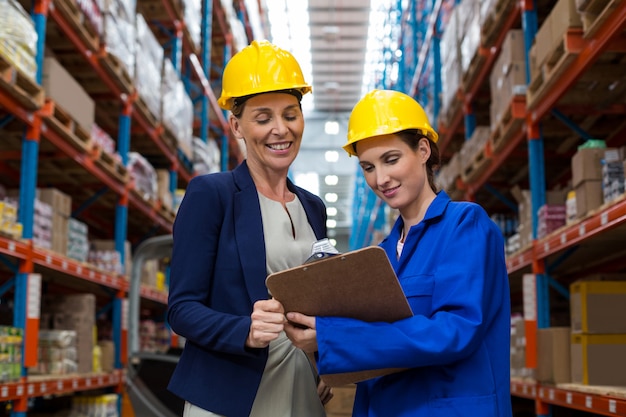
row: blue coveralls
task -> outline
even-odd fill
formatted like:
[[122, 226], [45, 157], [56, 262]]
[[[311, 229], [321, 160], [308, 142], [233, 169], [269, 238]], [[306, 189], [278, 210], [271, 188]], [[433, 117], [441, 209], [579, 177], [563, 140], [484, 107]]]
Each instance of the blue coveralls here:
[[468, 202], [452, 202], [447, 194], [441, 190], [429, 207], [423, 220], [409, 230], [400, 259], [396, 257], [396, 247], [403, 225], [402, 218], [398, 219], [389, 235], [380, 245], [386, 252], [414, 313], [413, 317], [393, 323], [369, 323], [347, 318], [317, 317], [318, 365], [321, 374], [357, 371], [376, 368], [411, 368], [402, 372], [358, 383], [353, 416], [382, 417], [421, 416], [508, 417], [512, 415], [510, 392], [510, 296], [502, 233], [479, 205]]

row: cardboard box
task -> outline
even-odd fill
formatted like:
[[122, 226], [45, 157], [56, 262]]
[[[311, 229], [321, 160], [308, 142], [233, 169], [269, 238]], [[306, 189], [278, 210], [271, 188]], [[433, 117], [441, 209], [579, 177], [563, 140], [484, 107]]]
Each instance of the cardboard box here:
[[91, 132], [91, 128], [95, 117], [95, 106], [94, 102], [75, 79], [71, 75], [54, 57], [45, 57], [42, 78], [42, 83], [47, 97], [51, 98], [67, 112], [68, 112], [77, 123], [88, 132]]
[[572, 334], [571, 345], [571, 368], [572, 382], [587, 385], [616, 386], [626, 386], [626, 346], [626, 334], [606, 335]]
[[572, 178], [572, 186], [576, 187], [577, 186], [584, 181], [593, 180], [602, 180], [602, 161], [605, 156], [605, 152], [614, 150], [614, 148], [582, 148], [577, 151], [572, 158], [571, 162]]
[[586, 180], [575, 187], [576, 211], [578, 218], [585, 216], [586, 214], [602, 205], [604, 201], [604, 197], [602, 187], [602, 180]]
[[570, 312], [572, 333], [598, 334], [626, 334], [626, 290], [626, 281], [585, 281], [576, 281], [570, 285]]
[[537, 359], [536, 378], [538, 382], [551, 384], [568, 383], [571, 381], [570, 358], [569, 354], [570, 336], [571, 331], [569, 327], [552, 327], [537, 329]]

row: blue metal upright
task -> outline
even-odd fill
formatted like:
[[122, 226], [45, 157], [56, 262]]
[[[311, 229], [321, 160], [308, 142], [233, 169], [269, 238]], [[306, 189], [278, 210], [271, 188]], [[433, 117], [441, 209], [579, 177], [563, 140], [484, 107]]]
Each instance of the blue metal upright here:
[[[229, 140], [228, 131], [223, 131], [221, 138], [221, 144], [220, 148], [221, 150], [220, 155], [220, 159], [221, 171], [228, 171], [229, 154], [228, 156], [229, 144]], [[223, 55], [224, 53], [223, 59], [225, 63], [230, 59], [231, 53], [231, 45], [228, 41], [224, 46]], [[223, 113], [227, 121], [228, 119], [228, 112], [224, 111]]]
[[[203, 0], [202, 5], [201, 32], [201, 62], [202, 68], [208, 80], [210, 80], [210, 72], [212, 25], [213, 4], [212, 0]], [[200, 130], [200, 139], [205, 143], [207, 143], [209, 139], [209, 98], [206, 93], [203, 93], [201, 97]]]

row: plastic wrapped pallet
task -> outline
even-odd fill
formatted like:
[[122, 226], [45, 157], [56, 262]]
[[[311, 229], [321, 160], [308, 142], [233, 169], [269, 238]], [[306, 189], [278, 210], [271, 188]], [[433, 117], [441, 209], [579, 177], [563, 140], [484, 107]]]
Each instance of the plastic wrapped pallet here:
[[164, 54], [163, 49], [148, 25], [142, 14], [136, 14], [136, 37], [137, 41], [135, 61], [134, 82], [140, 97], [145, 103], [149, 110], [156, 119], [160, 116], [161, 93], [161, 69], [163, 64]]
[[177, 145], [191, 161], [193, 156], [192, 152], [194, 109], [194, 105], [186, 91], [184, 84], [169, 59], [164, 59], [162, 79], [162, 85], [161, 118], [164, 124], [171, 132], [177, 141]]
[[34, 80], [36, 76], [37, 69], [37, 65], [35, 60], [38, 36], [35, 30], [33, 22], [22, 6], [17, 2], [13, 0], [0, 0], [0, 30], [0, 55], [17, 68], [24, 74]]
[[201, 38], [201, 27], [202, 5], [201, 0], [182, 0], [183, 6], [183, 17], [185, 22], [185, 26], [189, 32], [192, 41], [196, 49], [200, 46]]
[[135, 189], [146, 201], [155, 201], [157, 196], [157, 178], [155, 169], [142, 155], [136, 152], [130, 152], [128, 155], [128, 167], [131, 177], [134, 181], [135, 185]]
[[136, 39], [134, 6], [130, 9], [131, 6], [128, 1], [124, 2], [119, 0], [106, 0], [103, 12], [103, 31], [102, 36], [108, 52], [119, 60], [122, 64], [130, 77], [134, 77]]

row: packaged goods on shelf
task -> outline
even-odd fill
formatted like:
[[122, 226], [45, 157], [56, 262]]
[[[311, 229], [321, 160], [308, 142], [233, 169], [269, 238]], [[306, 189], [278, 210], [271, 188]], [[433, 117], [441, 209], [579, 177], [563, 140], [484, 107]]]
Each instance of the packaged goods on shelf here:
[[605, 157], [606, 150], [615, 150], [615, 148], [607, 148], [605, 142], [601, 140], [588, 140], [583, 145], [579, 146], [571, 161], [572, 181], [572, 185], [575, 187], [584, 181], [591, 180], [602, 180], [602, 161]]
[[548, 235], [566, 224], [566, 208], [565, 204], [544, 204], [539, 208], [538, 213], [537, 238], [540, 239]]
[[170, 171], [163, 169], [156, 169], [157, 181], [157, 197], [159, 201], [161, 201], [162, 206], [168, 208], [166, 209], [172, 210], [173, 205], [173, 201], [172, 192], [170, 189]]
[[135, 63], [136, 35], [135, 30], [135, 17], [134, 8], [130, 12], [124, 2], [113, 0], [109, 0], [106, 4], [103, 15], [103, 28], [102, 39], [105, 43], [107, 52], [118, 59], [131, 79], [134, 77]]
[[447, 121], [446, 114], [450, 113], [460, 87], [462, 78], [461, 61], [459, 25], [458, 8], [455, 7], [451, 13], [446, 27], [442, 35], [441, 42], [441, 72], [442, 86], [441, 95], [442, 99], [441, 108], [442, 121]]
[[71, 115], [72, 119], [80, 125], [86, 132], [90, 132], [95, 118], [95, 104], [92, 98], [87, 94], [83, 88], [61, 64], [57, 59], [51, 56], [44, 57], [42, 77], [42, 85], [46, 93], [46, 96], [53, 99], [56, 105]]
[[612, 386], [626, 386], [626, 362], [624, 358], [626, 354], [626, 334], [593, 334], [571, 333], [571, 362], [572, 382], [587, 385]]
[[17, 68], [24, 74], [34, 80], [36, 77], [37, 65], [35, 60], [38, 36], [31, 18], [21, 5], [20, 3], [14, 0], [0, 0], [0, 36], [0, 56]]
[[[56, 295], [47, 295], [43, 297], [41, 308], [42, 313], [45, 313], [50, 319], [49, 326], [51, 330], [70, 330], [75, 332], [76, 346], [76, 355], [77, 361], [76, 372], [83, 373], [88, 373], [93, 371], [93, 362], [94, 332], [96, 309], [96, 304], [95, 295], [85, 293], [84, 294]], [[46, 323], [41, 323], [41, 327], [45, 328]]]
[[34, 206], [33, 238], [33, 243], [40, 248], [52, 249], [53, 217], [53, 212], [52, 207], [48, 204], [36, 199]]
[[526, 336], [524, 319], [519, 315], [513, 315], [511, 318], [511, 350], [510, 357], [511, 377], [522, 378], [529, 378], [534, 376], [534, 370], [526, 367]]
[[190, 37], [195, 50], [200, 46], [201, 40], [201, 28], [202, 4], [201, 0], [182, 0], [183, 8], [183, 18], [185, 22], [185, 27], [189, 32]]
[[463, 173], [476, 162], [478, 158], [484, 159], [484, 155], [481, 155], [483, 151], [491, 133], [491, 128], [488, 126], [477, 126], [469, 139], [463, 142], [462, 146], [459, 152], [459, 162]]
[[72, 398], [71, 412], [78, 416], [97, 417], [119, 417], [118, 402], [118, 395], [114, 394], [104, 394], [96, 396], [88, 395], [76, 396]]
[[83, 262], [88, 260], [90, 246], [88, 238], [88, 226], [84, 223], [74, 218], [68, 218], [67, 235], [67, 257]]
[[136, 152], [129, 152], [128, 157], [128, 165], [127, 167], [134, 182], [134, 189], [147, 201], [156, 201], [157, 195], [157, 181], [156, 172], [153, 166], [140, 154]]
[[8, 198], [3, 201], [0, 201], [0, 232], [1, 232], [15, 239], [18, 239], [22, 237], [22, 225], [17, 220], [17, 203]]
[[489, 77], [491, 95], [490, 114], [490, 119], [492, 126], [497, 126], [508, 109], [514, 96], [526, 94], [526, 70], [524, 36], [522, 30], [514, 29], [508, 31], [503, 42], [500, 54], [494, 63], [492, 71]]
[[[530, 190], [523, 190], [516, 186], [512, 188], [511, 193], [518, 203], [518, 210], [519, 224], [518, 228], [520, 235], [520, 244], [522, 249], [532, 242], [533, 238], [532, 227], [532, 207], [531, 194]], [[545, 203], [551, 205], [564, 205], [567, 191], [565, 190], [551, 190], [545, 192]]]
[[161, 91], [161, 108], [160, 112], [161, 118], [165, 126], [169, 129], [176, 140], [179, 147], [190, 161], [193, 157], [193, 130], [194, 108], [193, 102], [187, 93], [183, 82], [169, 59], [163, 59], [163, 67]]
[[576, 193], [574, 190], [570, 190], [567, 195], [566, 200], [566, 224], [571, 224], [576, 220], [577, 216], [576, 197]]
[[622, 274], [614, 275], [609, 274], [604, 276], [591, 276], [575, 282], [570, 285], [570, 312], [572, 333], [598, 334], [626, 334], [626, 323], [623, 319], [626, 315], [626, 275]]
[[571, 377], [570, 340], [571, 329], [568, 327], [550, 327], [537, 330], [537, 366], [535, 372], [535, 378], [538, 382], [548, 384], [553, 384], [570, 383]]
[[577, 185], [574, 190], [576, 197], [575, 201], [576, 205], [576, 214], [578, 218], [584, 217], [588, 213], [602, 205], [604, 200], [603, 196], [602, 181], [600, 180], [584, 180]]
[[134, 82], [138, 92], [139, 96], [148, 108], [152, 115], [155, 119], [160, 117], [161, 93], [161, 77], [164, 53], [163, 49], [145, 20], [144, 16], [138, 13], [136, 16], [136, 37], [137, 41], [135, 61]]
[[481, 40], [480, 11], [480, 2], [477, 0], [462, 0], [457, 6], [459, 9], [459, 31], [464, 35], [460, 41], [461, 65], [462, 74], [466, 74], [470, 70], [470, 66], [477, 55]]
[[185, 190], [183, 189], [176, 189], [175, 193], [174, 194], [174, 210], [176, 213], [183, 199], [185, 194]]
[[457, 152], [451, 157], [449, 161], [438, 170], [436, 178], [436, 183], [439, 188], [449, 193], [452, 190], [456, 188], [455, 184], [456, 180], [460, 175], [461, 170], [460, 159], [459, 153]]
[[9, 326], [0, 326], [0, 383], [15, 381], [19, 380], [21, 376], [22, 354], [23, 333], [21, 328]]
[[99, 147], [119, 161], [121, 158], [116, 150], [116, 143], [110, 135], [94, 123], [92, 126], [91, 133], [93, 144]]
[[216, 140], [209, 138], [207, 142], [202, 141], [200, 138], [194, 137], [193, 142], [193, 157], [192, 161], [194, 165], [194, 171], [199, 175], [221, 171], [220, 162], [221, 152]]
[[513, 234], [509, 237], [507, 238], [506, 243], [506, 254], [509, 255], [513, 254], [517, 252], [521, 249], [521, 236], [519, 232]]
[[78, 371], [77, 340], [77, 335], [76, 331], [70, 330], [59, 330], [41, 329], [39, 332], [38, 361], [37, 366], [31, 369], [31, 374], [61, 375], [65, 375], [74, 373]]
[[619, 150], [615, 148], [605, 149], [603, 161], [602, 162], [602, 177], [603, 199], [604, 203], [610, 202], [621, 196], [624, 192], [624, 161], [621, 159]]
[[77, 0], [76, 2], [81, 11], [88, 22], [98, 34], [101, 34], [103, 29], [103, 23], [102, 8], [99, 1], [95, 0]]
[[37, 188], [36, 195], [39, 200], [51, 206], [52, 212], [52, 238], [51, 249], [56, 252], [65, 255], [68, 251], [68, 223], [71, 212], [71, 197], [55, 188]]
[[132, 264], [131, 249], [130, 242], [125, 241], [124, 248], [124, 258], [123, 263], [121, 254], [116, 250], [115, 241], [113, 240], [103, 240], [94, 239], [90, 240], [90, 247], [88, 259], [88, 262], [100, 269], [117, 274], [122, 274], [129, 278]]

